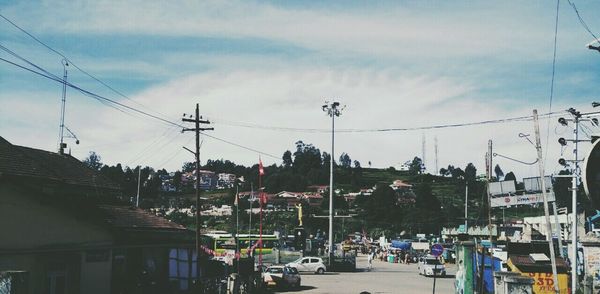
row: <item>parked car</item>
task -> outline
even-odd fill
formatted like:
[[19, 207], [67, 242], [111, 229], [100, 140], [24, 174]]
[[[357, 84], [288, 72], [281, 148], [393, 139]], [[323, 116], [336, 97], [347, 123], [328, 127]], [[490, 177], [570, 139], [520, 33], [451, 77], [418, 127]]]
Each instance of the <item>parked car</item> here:
[[326, 270], [326, 267], [322, 259], [317, 257], [302, 257], [295, 261], [286, 264], [286, 266], [294, 267], [300, 272], [311, 272], [319, 274], [323, 274]]
[[299, 288], [301, 283], [301, 278], [299, 272], [295, 268], [287, 266], [275, 265], [271, 266], [265, 270], [263, 278], [264, 282], [267, 286], [287, 287], [294, 288]]
[[418, 266], [418, 270], [420, 275], [428, 276], [432, 276], [434, 275], [443, 277], [446, 275], [446, 271], [445, 267], [436, 257], [432, 256], [427, 256], [419, 258]]

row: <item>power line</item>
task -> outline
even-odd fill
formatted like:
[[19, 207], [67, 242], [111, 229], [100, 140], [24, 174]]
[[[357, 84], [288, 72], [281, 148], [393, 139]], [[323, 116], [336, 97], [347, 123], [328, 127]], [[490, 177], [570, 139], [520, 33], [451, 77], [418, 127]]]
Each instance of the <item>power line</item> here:
[[278, 160], [281, 159], [280, 157], [267, 153], [248, 147], [222, 139], [211, 135], [204, 132], [201, 132], [203, 135], [216, 140], [241, 148], [258, 153]]
[[600, 40], [591, 30], [587, 24], [583, 19], [580, 14], [575, 4], [575, 3], [570, 0], [567, 0], [570, 5], [573, 9], [576, 14], [579, 21], [582, 26], [596, 41], [600, 42]]
[[64, 59], [72, 66], [87, 76], [91, 78], [104, 86], [120, 96], [138, 105], [149, 109], [142, 104], [135, 101], [126, 95], [112, 87], [103, 81], [91, 74], [84, 70], [78, 66], [70, 59], [62, 53], [48, 45], [44, 42], [6, 17], [0, 13], [0, 17], [5, 20], [13, 26], [49, 50], [55, 53]]
[[[38, 75], [62, 84], [63, 83], [70, 87], [79, 91], [87, 96], [91, 97], [101, 102], [106, 105], [117, 108], [113, 105], [108, 104], [112, 103], [129, 110], [147, 117], [155, 119], [167, 124], [183, 128], [183, 125], [161, 118], [157, 116], [113, 100], [81, 88], [50, 73], [44, 69], [27, 60], [24, 58], [20, 57], [28, 63], [35, 67], [40, 69], [43, 73], [0, 57], [0, 60], [25, 70]], [[206, 136], [219, 141], [266, 156], [276, 159], [280, 159], [280, 158], [271, 154], [252, 148], [210, 135], [203, 133]]]
[[[336, 129], [336, 132], [349, 133], [391, 132], [406, 131], [413, 131], [437, 129], [451, 128], [472, 126], [503, 123], [526, 121], [534, 120], [532, 116], [520, 116], [511, 118], [488, 120], [473, 122], [450, 124], [442, 124], [438, 125], [414, 127], [400, 128], [383, 128], [361, 129]], [[290, 132], [291, 131], [299, 132], [328, 133], [331, 131], [327, 129], [301, 128], [280, 127], [240, 122], [221, 122], [221, 124], [226, 125], [243, 127], [248, 128], [269, 130]], [[559, 112], [549, 112], [542, 115], [550, 117], [563, 112], [564, 111]], [[215, 122], [219, 123], [219, 119]]]
[[[552, 69], [551, 86], [550, 91], [549, 108], [548, 112], [551, 113], [552, 111], [553, 96], [554, 90], [555, 73], [556, 63], [557, 41], [558, 24], [559, 18], [559, 14], [560, 0], [557, 0], [556, 9], [555, 27], [554, 34], [554, 41], [553, 54]], [[546, 145], [544, 159], [545, 164], [548, 152], [548, 148], [550, 133], [550, 120], [548, 120], [547, 125], [547, 132]]]

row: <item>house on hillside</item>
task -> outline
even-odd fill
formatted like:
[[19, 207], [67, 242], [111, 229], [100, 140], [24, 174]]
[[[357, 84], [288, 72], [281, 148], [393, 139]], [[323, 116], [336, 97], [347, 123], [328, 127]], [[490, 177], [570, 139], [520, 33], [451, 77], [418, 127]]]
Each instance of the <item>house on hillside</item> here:
[[235, 182], [237, 178], [235, 174], [221, 173], [220, 172], [217, 176], [217, 181], [216, 188], [219, 189], [225, 189], [234, 187]]
[[413, 191], [413, 186], [410, 184], [401, 180], [396, 180], [389, 186], [394, 190], [397, 195], [397, 204], [402, 205], [408, 205], [416, 203], [416, 196]]
[[314, 207], [320, 207], [322, 203], [324, 198], [323, 197], [320, 193], [305, 192], [304, 194], [303, 192], [303, 199], [307, 202], [309, 206]]
[[307, 189], [308, 191], [320, 193], [324, 193], [328, 190], [329, 186], [327, 185], [310, 185], [312, 186], [308, 186]]
[[[58, 293], [69, 294], [142, 293], [147, 291], [151, 282], [156, 293], [188, 293], [193, 281], [189, 274], [196, 271], [196, 263], [193, 259], [194, 233], [179, 225], [136, 208], [120, 205], [122, 198], [121, 188], [83, 164], [73, 157], [31, 148], [13, 145], [0, 136], [0, 233], [0, 284], [9, 288], [7, 293], [16, 294]], [[193, 269], [192, 271], [177, 271], [182, 267]]]

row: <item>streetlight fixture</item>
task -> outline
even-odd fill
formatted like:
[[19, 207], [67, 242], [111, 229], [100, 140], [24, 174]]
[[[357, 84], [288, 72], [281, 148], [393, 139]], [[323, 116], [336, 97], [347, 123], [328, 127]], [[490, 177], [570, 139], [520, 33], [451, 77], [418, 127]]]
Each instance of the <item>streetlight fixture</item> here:
[[339, 102], [333, 102], [329, 105], [329, 101], [325, 101], [325, 103], [322, 107], [322, 110], [328, 114], [332, 119], [331, 143], [330, 166], [330, 174], [329, 197], [329, 225], [328, 242], [329, 266], [333, 265], [332, 264], [333, 254], [333, 168], [334, 162], [333, 158], [334, 154], [334, 145], [335, 117], [340, 116], [341, 112], [345, 107], [339, 108], [340, 104]]
[[596, 40], [594, 40], [586, 45], [587, 48], [591, 50], [595, 50], [599, 52], [600, 52], [600, 45], [596, 46], [593, 45], [596, 43], [600, 43], [600, 42], [597, 38]]

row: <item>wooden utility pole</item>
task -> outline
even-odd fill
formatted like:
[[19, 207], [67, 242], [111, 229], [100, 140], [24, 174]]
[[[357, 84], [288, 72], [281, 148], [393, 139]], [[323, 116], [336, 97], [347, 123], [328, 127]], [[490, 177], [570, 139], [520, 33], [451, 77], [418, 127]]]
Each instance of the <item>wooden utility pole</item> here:
[[201, 217], [200, 212], [201, 207], [200, 204], [200, 138], [200, 132], [208, 130], [214, 130], [214, 128], [200, 128], [200, 124], [210, 124], [209, 120], [202, 120], [202, 118], [199, 114], [199, 104], [196, 104], [195, 114], [195, 118], [183, 118], [182, 121], [185, 122], [191, 122], [195, 123], [195, 128], [184, 128], [182, 132], [190, 131], [194, 131], [196, 136], [196, 148], [194, 153], [196, 162], [196, 229], [196, 242], [195, 247], [197, 254], [197, 268], [196, 272], [197, 274], [197, 278], [199, 278], [200, 268], [199, 269], [200, 261], [200, 230], [201, 226], [200, 217]]
[[539, 171], [540, 175], [542, 192], [544, 204], [544, 208], [546, 227], [546, 233], [549, 244], [551, 264], [552, 266], [553, 280], [555, 292], [558, 294], [559, 292], [559, 288], [557, 274], [556, 262], [554, 248], [552, 235], [552, 231], [549, 214], [549, 209], [547, 193], [546, 194], [544, 163], [542, 156], [542, 151], [538, 118], [538, 114], [536, 108], [533, 111], [534, 126], [536, 139], [536, 145]]

